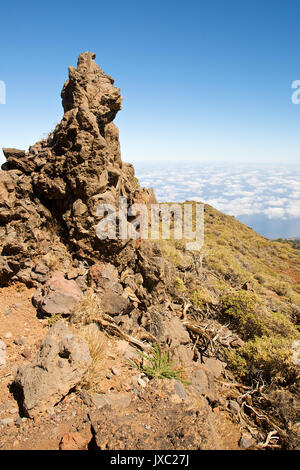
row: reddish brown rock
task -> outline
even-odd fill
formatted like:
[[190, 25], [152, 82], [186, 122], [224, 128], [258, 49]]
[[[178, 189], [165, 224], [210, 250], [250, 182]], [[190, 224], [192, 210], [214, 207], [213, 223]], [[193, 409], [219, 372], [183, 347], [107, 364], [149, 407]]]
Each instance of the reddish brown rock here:
[[36, 295], [34, 298], [35, 304], [39, 310], [41, 312], [47, 315], [60, 314], [68, 315], [82, 296], [82, 292], [74, 280], [67, 280], [62, 272], [54, 272], [50, 280], [45, 285]]
[[64, 435], [60, 441], [59, 448], [61, 450], [82, 450], [86, 447], [87, 443], [87, 440], [78, 432], [73, 433], [69, 432], [65, 434]]
[[123, 289], [120, 283], [117, 269], [111, 264], [107, 263], [99, 263], [92, 266], [89, 271], [89, 275], [90, 279], [94, 282], [95, 286], [104, 290], [112, 290], [117, 293], [121, 293]]

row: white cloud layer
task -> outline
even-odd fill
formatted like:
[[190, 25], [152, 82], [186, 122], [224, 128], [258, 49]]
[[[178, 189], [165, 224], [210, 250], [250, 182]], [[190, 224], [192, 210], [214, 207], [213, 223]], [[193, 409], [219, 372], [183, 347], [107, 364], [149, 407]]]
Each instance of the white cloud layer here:
[[137, 174], [142, 185], [154, 188], [158, 200], [164, 202], [168, 201], [181, 202], [188, 200], [201, 201], [211, 205], [221, 211], [237, 217], [263, 215], [266, 219], [282, 221], [300, 218], [300, 167], [280, 168], [219, 167], [208, 166], [200, 168], [192, 167], [138, 169]]

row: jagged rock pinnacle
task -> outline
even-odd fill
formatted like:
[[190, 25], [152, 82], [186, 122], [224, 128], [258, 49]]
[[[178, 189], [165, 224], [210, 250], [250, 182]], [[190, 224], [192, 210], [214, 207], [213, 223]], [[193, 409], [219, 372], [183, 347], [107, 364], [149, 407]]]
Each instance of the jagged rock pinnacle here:
[[61, 121], [47, 138], [30, 147], [28, 152], [15, 149], [3, 149], [7, 161], [2, 167], [0, 174], [0, 192], [2, 196], [0, 204], [1, 219], [0, 246], [2, 257], [0, 269], [0, 279], [27, 280], [33, 267], [34, 259], [38, 260], [47, 253], [61, 249], [60, 258], [64, 259], [64, 264], [71, 258], [92, 264], [100, 259], [108, 259], [118, 265], [124, 264], [135, 265], [136, 253], [135, 242], [126, 240], [102, 241], [96, 236], [97, 208], [101, 203], [109, 203], [117, 207], [120, 195], [127, 197], [129, 205], [142, 198], [146, 203], [155, 200], [152, 190], [136, 189], [133, 165], [122, 162], [121, 156], [118, 130], [113, 121], [121, 106], [122, 99], [119, 88], [114, 86], [114, 80], [103, 72], [94, 61], [96, 54], [85, 52], [79, 55], [77, 67], [69, 67], [69, 77], [64, 86], [61, 94], [64, 113]]

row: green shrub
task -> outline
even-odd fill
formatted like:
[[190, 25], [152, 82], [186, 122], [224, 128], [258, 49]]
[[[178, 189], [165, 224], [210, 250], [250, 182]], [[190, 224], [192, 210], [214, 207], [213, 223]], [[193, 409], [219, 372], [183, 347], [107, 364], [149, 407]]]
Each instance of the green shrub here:
[[274, 381], [282, 383], [294, 380], [297, 372], [296, 367], [292, 364], [291, 359], [292, 352], [291, 349], [291, 341], [281, 336], [264, 336], [255, 338], [247, 342], [238, 350], [229, 350], [225, 353], [230, 366], [240, 377], [244, 377], [252, 370], [261, 370], [265, 379], [269, 381]]
[[224, 351], [226, 361], [227, 361], [229, 367], [241, 378], [243, 378], [248, 375], [248, 374], [250, 370], [250, 366], [246, 359], [240, 354], [240, 348], [238, 351], [234, 349], [228, 349]]
[[182, 279], [178, 277], [176, 277], [174, 281], [175, 287], [178, 292], [183, 292], [187, 289], [186, 288]]
[[140, 187], [140, 183], [138, 178], [137, 177], [133, 177], [132, 183], [134, 187], [134, 189], [139, 189]]
[[256, 335], [262, 335], [266, 330], [266, 326], [259, 311], [262, 306], [262, 302], [255, 293], [243, 290], [239, 290], [225, 295], [221, 298], [221, 310], [225, 318], [230, 320], [233, 327], [235, 327], [244, 339], [252, 338]]
[[290, 290], [290, 285], [285, 282], [279, 282], [277, 283], [273, 283], [273, 290], [280, 296], [285, 296], [289, 294]]
[[53, 326], [57, 321], [62, 320], [63, 317], [62, 314], [58, 313], [54, 314], [53, 314], [47, 318], [47, 323], [49, 327]]
[[274, 312], [268, 316], [268, 323], [267, 321], [269, 335], [279, 335], [286, 338], [297, 338], [299, 335], [297, 328], [287, 316], [280, 312]]
[[208, 294], [204, 289], [200, 287], [192, 292], [190, 299], [195, 308], [202, 308], [207, 304], [211, 303], [212, 301], [211, 297]]

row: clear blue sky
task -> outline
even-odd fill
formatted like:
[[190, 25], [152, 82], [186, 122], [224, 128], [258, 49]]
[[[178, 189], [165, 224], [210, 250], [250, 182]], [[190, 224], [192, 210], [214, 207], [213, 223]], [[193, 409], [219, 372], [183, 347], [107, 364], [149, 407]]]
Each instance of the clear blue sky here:
[[97, 62], [105, 72], [114, 77], [124, 96], [123, 107], [116, 120], [120, 133], [123, 159], [137, 163], [149, 162], [200, 163], [204, 161], [219, 162], [261, 163], [266, 162], [299, 163], [300, 106], [291, 103], [291, 82], [300, 78], [300, 2], [296, 0], [191, 0], [113, 1], [54, 1], [48, 2], [26, 1], [2, 2], [1, 11], [0, 45], [1, 49], [0, 80], [5, 81], [7, 89], [7, 103], [0, 106], [0, 146], [26, 148], [44, 136], [62, 117], [60, 92], [67, 75], [67, 66], [76, 64], [78, 54], [86, 50], [96, 52]]

